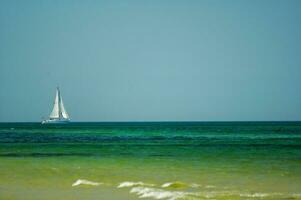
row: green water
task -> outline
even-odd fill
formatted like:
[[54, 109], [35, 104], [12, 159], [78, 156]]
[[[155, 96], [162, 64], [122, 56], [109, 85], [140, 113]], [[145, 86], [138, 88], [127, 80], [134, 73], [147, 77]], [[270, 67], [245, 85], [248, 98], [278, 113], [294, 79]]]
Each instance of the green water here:
[[[133, 199], [246, 199], [301, 199], [301, 122], [214, 122], [200, 123], [72, 123], [68, 125], [52, 126], [35, 123], [0, 123], [0, 200], [96, 200], [107, 199], [112, 200]], [[73, 185], [78, 179], [92, 182], [88, 184]]]

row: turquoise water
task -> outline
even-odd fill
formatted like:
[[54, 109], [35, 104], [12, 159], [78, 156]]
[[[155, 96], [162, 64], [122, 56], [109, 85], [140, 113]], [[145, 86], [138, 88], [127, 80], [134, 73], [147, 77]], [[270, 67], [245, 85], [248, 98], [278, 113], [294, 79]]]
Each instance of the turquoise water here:
[[84, 199], [88, 200], [101, 199], [137, 199], [141, 198], [150, 199], [301, 199], [301, 122], [209, 122], [161, 123], [73, 123], [66, 125], [42, 125], [38, 123], [0, 123], [0, 199], [25, 200], [46, 199]]

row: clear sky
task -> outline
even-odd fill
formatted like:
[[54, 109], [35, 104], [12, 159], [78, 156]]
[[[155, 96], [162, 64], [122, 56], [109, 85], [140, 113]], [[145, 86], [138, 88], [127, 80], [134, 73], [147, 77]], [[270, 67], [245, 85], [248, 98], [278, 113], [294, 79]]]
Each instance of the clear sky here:
[[31, 0], [0, 0], [0, 121], [39, 121], [50, 114], [54, 98], [56, 85], [60, 86], [66, 108], [74, 121], [128, 121], [195, 120], [209, 121], [224, 120], [301, 120], [301, 0], [206, 0], [187, 0], [121, 1]]

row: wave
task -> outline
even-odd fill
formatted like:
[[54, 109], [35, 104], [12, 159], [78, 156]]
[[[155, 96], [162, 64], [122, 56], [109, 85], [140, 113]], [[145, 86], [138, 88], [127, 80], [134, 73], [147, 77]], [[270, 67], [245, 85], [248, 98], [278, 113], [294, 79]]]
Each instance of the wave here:
[[[226, 190], [213, 191], [211, 190], [196, 191], [190, 190], [183, 190], [189, 187], [192, 188], [198, 188], [209, 189], [216, 188], [216, 186], [210, 185], [202, 185], [194, 183], [193, 184], [189, 184], [178, 181], [173, 182], [169, 182], [159, 185], [149, 183], [145, 183], [141, 181], [136, 182], [126, 181], [118, 184], [116, 188], [130, 188], [129, 193], [135, 194], [140, 198], [160, 199], [169, 200], [188, 199], [192, 200], [203, 199], [218, 199], [222, 198], [233, 199], [300, 199], [301, 195], [300, 193], [286, 193], [288, 194], [280, 193], [273, 193], [251, 192], [246, 191]], [[73, 183], [72, 186], [86, 185], [95, 186], [103, 185], [104, 183], [97, 182], [81, 179], [79, 179]]]
[[183, 198], [185, 196], [185, 192], [175, 191], [168, 191], [156, 188], [140, 187], [135, 187], [130, 190], [130, 193], [134, 193], [138, 195], [139, 198], [149, 198], [160, 199], [164, 199], [175, 200], [179, 198]]
[[179, 189], [183, 189], [188, 187], [189, 185], [185, 183], [177, 181], [175, 182], [168, 182], [161, 185], [162, 188], [166, 188]]
[[[171, 182], [163, 183], [161, 186], [159, 185], [161, 188], [178, 189], [184, 189], [189, 187], [194, 188], [198, 188], [202, 187], [202, 185], [193, 183], [194, 184], [188, 184], [183, 182], [177, 181], [173, 182]], [[124, 181], [126, 182], [122, 182], [116, 187], [119, 188], [129, 187], [144, 186], [148, 186], [152, 187], [157, 186], [156, 184], [146, 183], [145, 183], [141, 181], [136, 182], [128, 181]], [[209, 186], [203, 186], [206, 188], [213, 188], [216, 186], [207, 185]]]
[[138, 186], [155, 186], [154, 184], [150, 184], [141, 182], [142, 181], [136, 182], [132, 182], [126, 181], [128, 182], [123, 182], [118, 185], [117, 188], [131, 187]]
[[190, 188], [194, 188], [211, 189], [216, 188], [216, 186], [212, 185], [203, 185], [195, 183], [189, 184], [183, 182], [177, 181], [173, 182], [168, 182], [161, 185], [162, 188], [179, 189], [184, 189], [190, 187]]
[[301, 196], [301, 194], [297, 193], [288, 194], [278, 193], [262, 193], [258, 192], [256, 193], [236, 191], [207, 191], [197, 192], [177, 191], [173, 191], [162, 189], [163, 188], [145, 187], [140, 186], [138, 187], [133, 187], [129, 192], [136, 194], [140, 198], [166, 199], [167, 200], [187, 199], [191, 200], [204, 199], [217, 199], [221, 198], [234, 199], [299, 199]]
[[72, 186], [75, 187], [73, 186], [86, 185], [97, 186], [103, 184], [103, 183], [96, 182], [82, 179], [79, 179], [73, 183]]

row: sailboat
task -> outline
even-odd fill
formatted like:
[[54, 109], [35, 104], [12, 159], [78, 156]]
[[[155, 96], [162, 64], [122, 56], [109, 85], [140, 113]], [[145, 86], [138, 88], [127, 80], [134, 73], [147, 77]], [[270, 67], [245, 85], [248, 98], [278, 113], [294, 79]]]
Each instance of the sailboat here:
[[54, 102], [54, 106], [52, 111], [48, 119], [42, 121], [42, 124], [59, 124], [66, 123], [70, 122], [70, 119], [68, 114], [64, 106], [62, 97], [58, 86], [56, 89], [56, 94]]

